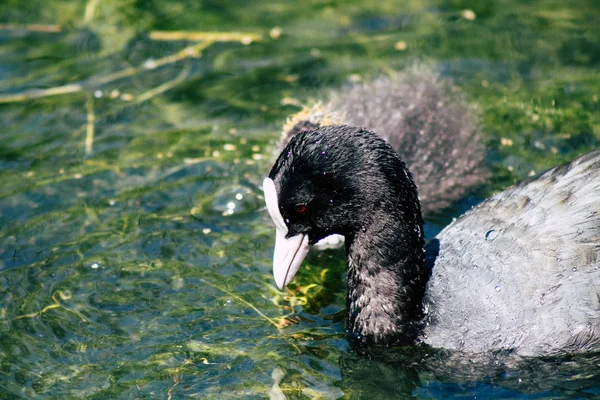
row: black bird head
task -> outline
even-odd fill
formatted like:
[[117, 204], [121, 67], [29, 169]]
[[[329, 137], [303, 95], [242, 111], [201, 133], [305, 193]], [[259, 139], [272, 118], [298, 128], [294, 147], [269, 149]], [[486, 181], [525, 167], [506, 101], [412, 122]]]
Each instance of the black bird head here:
[[329, 235], [337, 233], [345, 236], [347, 242], [376, 219], [387, 219], [390, 215], [403, 218], [410, 214], [411, 222], [422, 223], [416, 189], [411, 176], [397, 153], [379, 136], [363, 128], [343, 125], [332, 125], [302, 132], [295, 136], [283, 150], [263, 184], [268, 211], [277, 227], [276, 244], [273, 264], [276, 283], [281, 289], [293, 278], [311, 245]]

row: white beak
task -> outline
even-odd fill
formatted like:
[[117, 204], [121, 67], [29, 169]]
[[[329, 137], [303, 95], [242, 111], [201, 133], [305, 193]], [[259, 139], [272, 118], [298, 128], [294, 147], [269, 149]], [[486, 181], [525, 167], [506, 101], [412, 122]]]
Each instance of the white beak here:
[[281, 290], [290, 282], [295, 275], [308, 252], [310, 248], [308, 244], [308, 235], [302, 234], [287, 238], [288, 229], [279, 210], [277, 192], [274, 183], [270, 178], [266, 178], [263, 182], [263, 187], [267, 209], [276, 227], [276, 236], [273, 263], [273, 274], [277, 285]]

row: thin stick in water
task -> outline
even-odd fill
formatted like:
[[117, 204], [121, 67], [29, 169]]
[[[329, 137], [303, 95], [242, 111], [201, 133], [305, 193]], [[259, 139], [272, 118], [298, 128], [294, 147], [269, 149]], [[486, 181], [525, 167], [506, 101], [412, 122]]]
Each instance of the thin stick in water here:
[[90, 155], [93, 150], [93, 146], [95, 130], [95, 120], [94, 103], [93, 96], [88, 93], [86, 102], [87, 118], [86, 128], [85, 151], [86, 155]]

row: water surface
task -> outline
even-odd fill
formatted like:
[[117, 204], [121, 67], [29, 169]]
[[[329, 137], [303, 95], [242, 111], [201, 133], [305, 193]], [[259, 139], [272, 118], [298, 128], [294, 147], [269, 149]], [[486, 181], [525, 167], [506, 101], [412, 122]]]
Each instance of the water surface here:
[[[370, 360], [352, 352], [344, 338], [344, 254], [334, 251], [312, 255], [286, 292], [276, 290], [269, 270], [274, 232], [264, 210], [260, 184], [269, 169], [282, 122], [302, 104], [331, 89], [405, 68], [417, 62], [428, 64], [461, 87], [479, 111], [492, 176], [486, 186], [451, 209], [427, 221], [430, 236], [480, 198], [600, 146], [600, 19], [600, 3], [590, 0], [573, 3], [549, 1], [315, 1], [296, 3], [281, 1], [30, 1], [4, 0], [0, 6], [0, 398], [10, 398], [299, 398], [592, 398], [600, 396], [600, 356], [594, 355], [503, 364], [494, 359], [479, 362], [418, 348], [394, 351], [383, 360]], [[173, 39], [169, 32], [197, 33]]]

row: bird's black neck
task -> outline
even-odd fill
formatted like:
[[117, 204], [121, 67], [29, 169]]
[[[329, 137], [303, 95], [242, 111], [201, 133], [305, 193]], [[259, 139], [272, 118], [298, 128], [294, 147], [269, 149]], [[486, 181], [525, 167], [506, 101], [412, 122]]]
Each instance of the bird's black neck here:
[[370, 219], [370, 223], [353, 235], [346, 237], [348, 266], [348, 294], [347, 299], [348, 315], [348, 339], [355, 344], [411, 344], [416, 342], [423, 327], [423, 307], [422, 303], [428, 274], [425, 269], [424, 262], [422, 224], [418, 202], [416, 207], [411, 210], [398, 210], [393, 214], [375, 211]]

